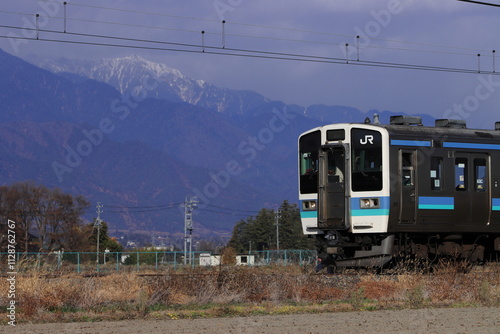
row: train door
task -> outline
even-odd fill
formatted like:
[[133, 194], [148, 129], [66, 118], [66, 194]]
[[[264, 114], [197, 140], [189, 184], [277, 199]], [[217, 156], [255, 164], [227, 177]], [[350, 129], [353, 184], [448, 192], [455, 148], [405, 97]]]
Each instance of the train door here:
[[416, 158], [417, 150], [399, 150], [399, 177], [400, 201], [399, 224], [415, 224], [416, 220], [416, 207], [417, 203], [416, 186], [417, 182], [416, 177], [417, 177], [416, 168]]
[[341, 228], [346, 226], [347, 218], [345, 186], [346, 182], [346, 169], [345, 148], [342, 146], [330, 146], [321, 148], [319, 156], [319, 177], [318, 198], [319, 202], [318, 225], [321, 228]]
[[454, 161], [455, 192], [454, 197], [454, 202], [455, 220], [461, 225], [486, 225], [490, 219], [490, 208], [489, 155], [478, 153], [456, 153]]

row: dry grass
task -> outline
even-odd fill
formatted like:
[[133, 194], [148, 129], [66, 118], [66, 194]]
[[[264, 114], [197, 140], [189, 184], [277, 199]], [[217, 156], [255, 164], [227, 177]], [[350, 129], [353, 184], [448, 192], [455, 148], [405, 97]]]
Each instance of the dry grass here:
[[[39, 322], [144, 318], [184, 318], [235, 315], [266, 314], [395, 308], [412, 308], [454, 306], [500, 306], [500, 266], [496, 264], [477, 268], [467, 273], [456, 267], [444, 266], [431, 274], [413, 272], [394, 275], [356, 274], [318, 275], [307, 273], [300, 267], [231, 267], [211, 269], [193, 269], [182, 271], [167, 270], [158, 275], [156, 271], [149, 276], [136, 273], [116, 273], [103, 276], [86, 277], [76, 274], [47, 278], [37, 272], [17, 277], [17, 288], [18, 318], [20, 322], [27, 321]], [[0, 298], [0, 307], [4, 313], [8, 301], [3, 293]], [[0, 291], [7, 291], [7, 283], [4, 278], [0, 283]]]

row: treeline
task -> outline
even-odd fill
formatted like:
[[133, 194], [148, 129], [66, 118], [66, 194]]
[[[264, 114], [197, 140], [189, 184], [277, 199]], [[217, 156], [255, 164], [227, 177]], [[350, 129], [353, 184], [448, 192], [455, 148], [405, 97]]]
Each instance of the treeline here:
[[[239, 253], [251, 251], [274, 250], [278, 249], [278, 237], [279, 239], [279, 249], [314, 249], [314, 240], [303, 235], [300, 216], [300, 212], [296, 204], [291, 204], [285, 200], [277, 211], [270, 209], [261, 209], [257, 215], [239, 221], [233, 229], [232, 238], [227, 245], [233, 248]], [[276, 221], [278, 224], [278, 232], [277, 230]]]
[[[16, 245], [16, 252], [48, 252], [61, 250], [68, 251], [95, 251], [95, 243], [97, 236], [92, 224], [85, 224], [81, 217], [89, 207], [90, 203], [82, 196], [75, 196], [62, 192], [59, 188], [52, 189], [30, 182], [22, 182], [7, 186], [0, 186], [0, 215], [2, 223], [0, 226], [2, 251], [5, 251], [7, 227], [6, 221], [11, 220], [15, 222]], [[104, 234], [101, 227], [100, 241], [103, 246], [112, 241], [107, 234], [107, 227], [104, 223]]]

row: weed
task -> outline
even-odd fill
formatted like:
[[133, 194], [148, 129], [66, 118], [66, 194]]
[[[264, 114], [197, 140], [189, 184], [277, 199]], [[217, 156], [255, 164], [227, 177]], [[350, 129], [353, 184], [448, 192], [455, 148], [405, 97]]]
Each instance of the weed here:
[[364, 304], [366, 300], [365, 289], [362, 287], [358, 288], [358, 289], [351, 292], [348, 300], [349, 304], [351, 304], [354, 309], [361, 309], [361, 308]]
[[[463, 266], [447, 263], [430, 275], [415, 271], [394, 273], [390, 275], [355, 275], [351, 273], [331, 275], [306, 274], [301, 267], [230, 267], [185, 269], [178, 271], [151, 272], [151, 275], [126, 272], [87, 277], [75, 274], [61, 275], [45, 275], [37, 269], [19, 276], [19, 312], [21, 321], [44, 322], [79, 320], [92, 321], [107, 319], [133, 319], [137, 318], [172, 319], [223, 316], [257, 315], [274, 313], [289, 314], [300, 312], [330, 312], [350, 310], [371, 310], [383, 308], [471, 305], [498, 306], [500, 302], [500, 278], [498, 265], [484, 266], [468, 272], [462, 270]], [[0, 317], [5, 314], [6, 298], [0, 295]], [[0, 290], [7, 291], [6, 280], [0, 280]]]
[[481, 303], [485, 306], [494, 306], [495, 302], [494, 301], [494, 297], [492, 293], [492, 289], [489, 283], [487, 282], [482, 282], [479, 288], [478, 293], [478, 297]]
[[423, 289], [422, 285], [417, 285], [411, 289], [406, 292], [406, 296], [407, 300], [406, 301], [408, 306], [415, 309], [420, 308], [423, 306], [425, 301]]

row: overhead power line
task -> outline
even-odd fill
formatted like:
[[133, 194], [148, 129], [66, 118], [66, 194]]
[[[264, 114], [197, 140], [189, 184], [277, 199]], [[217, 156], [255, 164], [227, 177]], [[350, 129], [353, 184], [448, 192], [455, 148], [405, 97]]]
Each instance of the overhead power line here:
[[[246, 34], [226, 32], [224, 27], [228, 24], [235, 26], [260, 28], [268, 30], [292, 32], [303, 34], [307, 34], [342, 37], [343, 38], [355, 39], [360, 36], [331, 32], [317, 31], [294, 28], [263, 25], [228, 21], [223, 21], [222, 29], [218, 28], [221, 22], [216, 20], [160, 13], [117, 8], [76, 3], [70, 2], [67, 6], [75, 6], [103, 10], [148, 15], [160, 16], [185, 20], [194, 20], [211, 24], [217, 23], [217, 32], [212, 32], [204, 28], [205, 34], [212, 35], [222, 35], [223, 45], [225, 47], [225, 37], [230, 36], [234, 37], [273, 40], [298, 43], [308, 43], [328, 45], [340, 45], [330, 40], [323, 41], [300, 38], [301, 39], [287, 37], [271, 36], [268, 32], [264, 35]], [[394, 44], [403, 44], [413, 46], [416, 48], [407, 48], [382, 45], [365, 45], [360, 48], [373, 48], [402, 51], [407, 52], [418, 52], [452, 54], [460, 54], [472, 56], [480, 52], [489, 58], [492, 56], [488, 54], [491, 50], [452, 46], [437, 44], [396, 40], [379, 38], [375, 36], [368, 38], [372, 41], [377, 41]], [[199, 30], [185, 29], [139, 24], [134, 24], [127, 22], [116, 22], [104, 20], [90, 19], [71, 17], [70, 21], [77, 21], [87, 23], [96, 23], [129, 27], [151, 29], [158, 29], [199, 34]], [[33, 14], [1, 10], [0, 13], [16, 14], [26, 16], [30, 16]], [[57, 19], [64, 20], [64, 32], [66, 32], [66, 6], [64, 6], [65, 10], [65, 17], [60, 17], [55, 16], [51, 19]], [[468, 50], [474, 53], [463, 53], [455, 51], [444, 51], [447, 50]], [[418, 49], [423, 46], [437, 48], [438, 50]], [[50, 0], [45, 2], [51, 2], [60, 4], [60, 2]]]
[[[364, 60], [354, 61], [349, 61], [349, 59], [301, 54], [248, 49], [242, 49], [222, 47], [199, 44], [194, 44], [141, 39], [125, 37], [71, 32], [64, 33], [64, 32], [53, 30], [28, 28], [15, 26], [0, 25], [0, 28], [37, 31], [37, 38], [22, 37], [18, 37], [18, 39], [69, 44], [87, 45], [136, 49], [191, 53], [197, 53], [265, 59], [285, 60], [331, 64], [346, 64], [358, 66], [378, 67], [387, 68], [420, 70], [442, 72], [469, 73], [478, 73], [477, 69], [472, 69], [453, 67], [436, 66], [391, 62], [369, 61]], [[40, 33], [57, 34], [66, 36], [70, 36], [110, 40], [115, 43], [78, 40], [44, 38]], [[167, 45], [173, 47], [148, 46], [148, 44], [159, 45]], [[117, 42], [131, 42], [139, 44], [117, 44]], [[12, 36], [4, 35], [0, 35], [0, 38], [12, 38]], [[483, 71], [483, 73], [498, 74], [492, 71]]]
[[205, 205], [208, 207], [212, 207], [217, 209], [233, 211], [249, 213], [257, 213], [260, 211], [250, 210], [241, 210], [237, 209], [229, 208], [222, 207], [209, 204]]
[[475, 4], [484, 5], [489, 6], [500, 7], [500, 4], [491, 3], [479, 1], [465, 0], [458, 0], [458, 1], [470, 3]]
[[[140, 213], [147, 213], [151, 212], [164, 211], [172, 209], [177, 209], [186, 202], [180, 202], [178, 203], [173, 203], [161, 205], [141, 206], [130, 206], [110, 205], [106, 205], [103, 207], [110, 208], [105, 211], [108, 213], [127, 213], [131, 214]], [[227, 208], [219, 206], [208, 204], [204, 204], [203, 206], [198, 208], [199, 210], [213, 213], [226, 215], [237, 216], [247, 216], [250, 214], [256, 214], [260, 211], [250, 210], [244, 210], [231, 208]]]
[[185, 202], [180, 202], [178, 203], [173, 203], [161, 205], [147, 206], [122, 206], [106, 205], [105, 207], [109, 208], [128, 209], [149, 209], [164, 208], [168, 208], [177, 207]]

